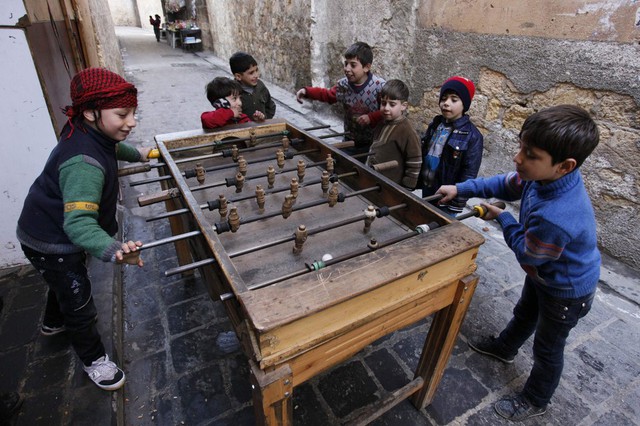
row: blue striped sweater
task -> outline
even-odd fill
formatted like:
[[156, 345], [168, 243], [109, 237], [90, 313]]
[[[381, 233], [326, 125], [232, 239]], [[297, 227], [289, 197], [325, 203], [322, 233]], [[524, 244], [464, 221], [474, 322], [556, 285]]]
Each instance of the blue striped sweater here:
[[519, 222], [509, 212], [504, 212], [496, 219], [502, 227], [505, 241], [515, 254], [518, 261], [527, 274], [547, 293], [554, 297], [565, 298], [578, 298], [594, 292], [599, 279], [601, 258], [597, 245], [595, 216], [579, 170], [576, 170], [555, 181], [544, 185], [534, 181], [522, 181], [515, 172], [504, 175], [469, 180], [456, 185], [459, 196], [470, 197], [474, 196], [486, 198], [493, 197], [509, 201], [521, 199]]

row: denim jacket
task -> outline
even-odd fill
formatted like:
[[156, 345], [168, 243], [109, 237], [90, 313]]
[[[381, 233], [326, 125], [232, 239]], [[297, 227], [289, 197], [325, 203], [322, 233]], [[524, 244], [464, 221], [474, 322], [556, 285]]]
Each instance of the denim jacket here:
[[[434, 185], [430, 188], [425, 187], [425, 182], [420, 182], [423, 192], [423, 197], [433, 194], [441, 185], [451, 185], [471, 179], [476, 178], [482, 161], [483, 145], [483, 136], [470, 120], [469, 116], [465, 114], [453, 123], [453, 129], [443, 149], [436, 172]], [[439, 114], [433, 119], [421, 141], [423, 159], [427, 154], [430, 140], [438, 126], [445, 119]], [[457, 197], [449, 203], [452, 210], [461, 210], [466, 204], [468, 198]]]

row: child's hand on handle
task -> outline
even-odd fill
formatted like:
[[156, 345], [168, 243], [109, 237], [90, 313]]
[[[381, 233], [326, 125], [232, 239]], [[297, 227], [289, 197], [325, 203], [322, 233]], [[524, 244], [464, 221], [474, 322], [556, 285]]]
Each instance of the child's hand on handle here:
[[254, 121], [259, 122], [265, 121], [266, 117], [265, 114], [258, 110], [254, 112], [253, 117], [252, 117]]
[[296, 98], [297, 100], [301, 105], [303, 102], [302, 98], [303, 99], [306, 97], [307, 93], [305, 88], [303, 88], [299, 90], [298, 91], [296, 94]]
[[439, 204], [444, 204], [453, 199], [457, 196], [457, 187], [454, 185], [442, 185], [436, 192], [436, 194], [441, 194], [442, 198], [439, 200]]
[[150, 154], [153, 149], [152, 147], [139, 147], [137, 149], [140, 154], [140, 161], [143, 162], [148, 162], [151, 158], [149, 154]]
[[144, 263], [140, 256], [140, 251], [137, 249], [144, 244], [140, 241], [129, 241], [121, 244], [122, 249], [115, 252], [116, 263], [121, 264], [126, 264], [137, 265], [140, 267], [142, 267]]
[[498, 217], [504, 210], [505, 204], [501, 202], [500, 202], [490, 204], [486, 203], [481, 203], [481, 206], [485, 211], [484, 215], [480, 216], [483, 219], [487, 221], [492, 220]]

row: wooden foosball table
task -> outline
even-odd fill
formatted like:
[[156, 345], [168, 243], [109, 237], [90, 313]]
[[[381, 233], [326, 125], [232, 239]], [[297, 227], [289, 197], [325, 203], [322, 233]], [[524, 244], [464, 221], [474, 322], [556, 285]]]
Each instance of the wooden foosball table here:
[[346, 360], [377, 339], [434, 314], [413, 381], [380, 399], [353, 422], [361, 424], [372, 420], [409, 396], [418, 409], [430, 404], [448, 360], [477, 283], [475, 258], [484, 238], [460, 222], [449, 218], [421, 199], [405, 191], [357, 159], [344, 154], [337, 145], [331, 145], [284, 121], [272, 120], [263, 125], [252, 123], [228, 127], [216, 132], [194, 131], [160, 135], [156, 137], [161, 163], [156, 165], [163, 191], [139, 197], [140, 206], [164, 201], [168, 211], [152, 219], [169, 219], [180, 264], [166, 274], [201, 272], [212, 300], [221, 300], [249, 361], [256, 418], [259, 424], [292, 424], [292, 396], [296, 386]]

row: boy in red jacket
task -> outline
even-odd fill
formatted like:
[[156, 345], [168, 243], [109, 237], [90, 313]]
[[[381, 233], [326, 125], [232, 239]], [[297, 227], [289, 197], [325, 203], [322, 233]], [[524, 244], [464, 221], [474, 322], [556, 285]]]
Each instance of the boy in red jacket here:
[[230, 124], [245, 123], [251, 121], [247, 115], [242, 113], [242, 102], [240, 96], [242, 92], [242, 88], [238, 82], [226, 77], [217, 77], [207, 84], [206, 89], [207, 98], [215, 110], [205, 112], [201, 114], [201, 122], [204, 129], [211, 129], [223, 127]]

